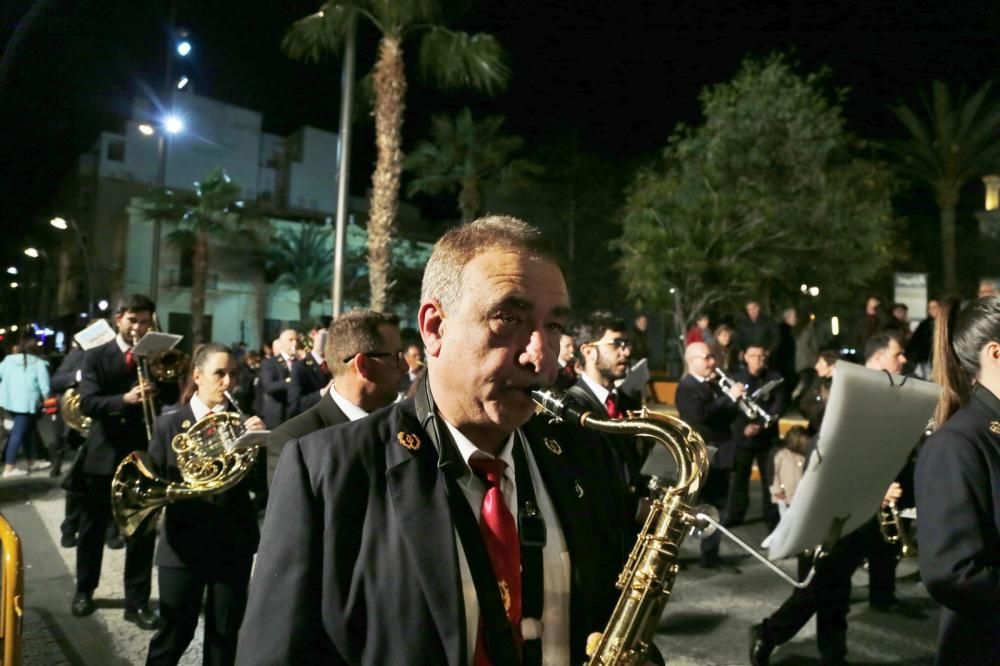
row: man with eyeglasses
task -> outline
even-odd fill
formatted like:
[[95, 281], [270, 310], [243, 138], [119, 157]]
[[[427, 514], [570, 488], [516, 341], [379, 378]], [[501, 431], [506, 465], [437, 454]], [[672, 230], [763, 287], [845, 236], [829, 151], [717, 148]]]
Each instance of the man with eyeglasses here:
[[[576, 325], [575, 338], [579, 343], [579, 353], [582, 358], [583, 371], [568, 393], [596, 413], [615, 419], [624, 417], [627, 411], [641, 409], [641, 398], [618, 391], [616, 386], [628, 373], [632, 345], [624, 320], [609, 313], [598, 311]], [[622, 482], [629, 492], [631, 508], [638, 508], [638, 497], [643, 494], [644, 484], [639, 474], [648, 449], [640, 447], [637, 438], [609, 435], [605, 435], [618, 462], [618, 470]]]
[[737, 382], [743, 384], [753, 400], [774, 417], [770, 426], [765, 428], [758, 420], [751, 421], [741, 414], [733, 423], [735, 446], [727, 515], [727, 523], [733, 527], [742, 523], [749, 505], [749, 485], [752, 468], [755, 460], [760, 474], [762, 509], [765, 522], [769, 530], [773, 530], [777, 525], [779, 518], [777, 505], [771, 502], [770, 487], [772, 471], [771, 458], [772, 447], [779, 438], [778, 419], [785, 409], [786, 395], [784, 388], [777, 384], [783, 380], [781, 374], [767, 367], [768, 351], [764, 346], [755, 344], [747, 347], [744, 352], [745, 369], [734, 372], [733, 379]]
[[404, 370], [398, 315], [367, 310], [354, 310], [343, 314], [331, 323], [323, 353], [333, 377], [333, 384], [313, 406], [273, 430], [268, 439], [268, 473], [271, 478], [284, 443], [324, 428], [360, 419], [373, 411], [392, 403], [397, 398], [397, 387]]

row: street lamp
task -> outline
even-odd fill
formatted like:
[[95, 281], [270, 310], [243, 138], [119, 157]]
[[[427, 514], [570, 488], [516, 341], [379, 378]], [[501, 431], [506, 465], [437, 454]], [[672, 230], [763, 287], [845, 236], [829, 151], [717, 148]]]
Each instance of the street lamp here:
[[72, 227], [79, 250], [84, 262], [85, 271], [87, 283], [87, 312], [92, 318], [93, 312], [93, 281], [88, 251], [84, 243], [82, 234], [77, 224], [72, 219], [68, 220], [61, 217], [56, 217], [50, 220], [50, 225], [55, 228], [63, 231]]
[[14, 266], [9, 266], [6, 270], [7, 274], [12, 275], [17, 275], [18, 273], [18, 269]]
[[33, 247], [29, 247], [24, 250], [24, 254], [29, 257], [34, 259], [39, 257], [39, 251]]

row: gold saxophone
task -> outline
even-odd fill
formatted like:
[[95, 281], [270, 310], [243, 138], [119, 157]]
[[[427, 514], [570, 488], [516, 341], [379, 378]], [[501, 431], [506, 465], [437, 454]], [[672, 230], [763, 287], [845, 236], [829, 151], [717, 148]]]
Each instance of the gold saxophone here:
[[648, 438], [663, 446], [671, 454], [677, 469], [677, 481], [672, 486], [655, 477], [650, 483], [651, 503], [649, 514], [616, 585], [622, 593], [603, 633], [591, 635], [588, 639], [587, 652], [591, 665], [631, 665], [643, 663], [663, 610], [668, 600], [678, 571], [677, 556], [682, 540], [692, 528], [702, 528], [703, 524], [692, 504], [702, 488], [709, 468], [708, 454], [703, 438], [686, 423], [672, 416], [650, 412], [644, 408], [619, 420], [599, 418], [554, 391], [533, 391], [533, 398], [545, 413], [559, 420], [573, 421], [584, 427], [608, 433]]

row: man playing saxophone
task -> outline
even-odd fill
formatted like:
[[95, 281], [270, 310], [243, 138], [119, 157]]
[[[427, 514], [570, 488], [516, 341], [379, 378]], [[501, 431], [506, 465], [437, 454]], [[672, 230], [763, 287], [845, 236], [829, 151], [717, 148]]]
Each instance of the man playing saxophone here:
[[[111, 480], [117, 464], [133, 450], [144, 450], [148, 445], [143, 417], [142, 394], [157, 391], [152, 383], [141, 386], [137, 384], [136, 358], [132, 354], [133, 347], [152, 325], [156, 305], [145, 295], [130, 295], [122, 301], [113, 319], [117, 332], [116, 338], [84, 353], [79, 389], [82, 412], [93, 419], [82, 456], [82, 469], [72, 471], [85, 495], [81, 515], [77, 547], [76, 593], [70, 610], [76, 617], [94, 613], [93, 593], [100, 579], [106, 530], [111, 519]], [[150, 630], [158, 627], [158, 618], [148, 605], [151, 588], [151, 572], [155, 535], [151, 533], [134, 537], [127, 542], [124, 577], [125, 597], [125, 619], [144, 629]]]
[[559, 340], [568, 315], [568, 293], [555, 255], [538, 230], [514, 218], [493, 216], [450, 230], [436, 243], [424, 272], [418, 323], [427, 358], [427, 377], [418, 384], [415, 396], [355, 421], [316, 432], [285, 445], [274, 479], [236, 660], [241, 664], [543, 664], [582, 663], [588, 634], [603, 629], [618, 596], [613, 583], [624, 561], [622, 514], [626, 499], [608, 450], [537, 417], [530, 391], [555, 381]]

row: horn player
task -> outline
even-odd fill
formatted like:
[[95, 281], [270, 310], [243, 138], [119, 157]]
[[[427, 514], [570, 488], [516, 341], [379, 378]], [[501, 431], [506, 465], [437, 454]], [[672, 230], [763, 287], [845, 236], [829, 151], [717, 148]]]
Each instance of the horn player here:
[[[259, 539], [255, 501], [266, 498], [266, 478], [259, 463], [238, 485], [217, 495], [177, 501], [166, 506], [157, 556], [161, 625], [150, 641], [146, 664], [177, 664], [192, 639], [205, 597], [204, 664], [232, 664], [235, 657], [237, 633], [244, 613], [252, 561]], [[171, 440], [209, 414], [235, 410], [226, 394], [237, 379], [237, 360], [228, 348], [217, 342], [198, 346], [192, 357], [190, 379], [182, 395], [182, 406], [175, 411], [163, 414], [157, 421], [149, 452], [161, 475], [170, 481], [181, 482], [182, 478]], [[246, 430], [264, 430], [264, 422], [254, 415], [244, 422]]]

